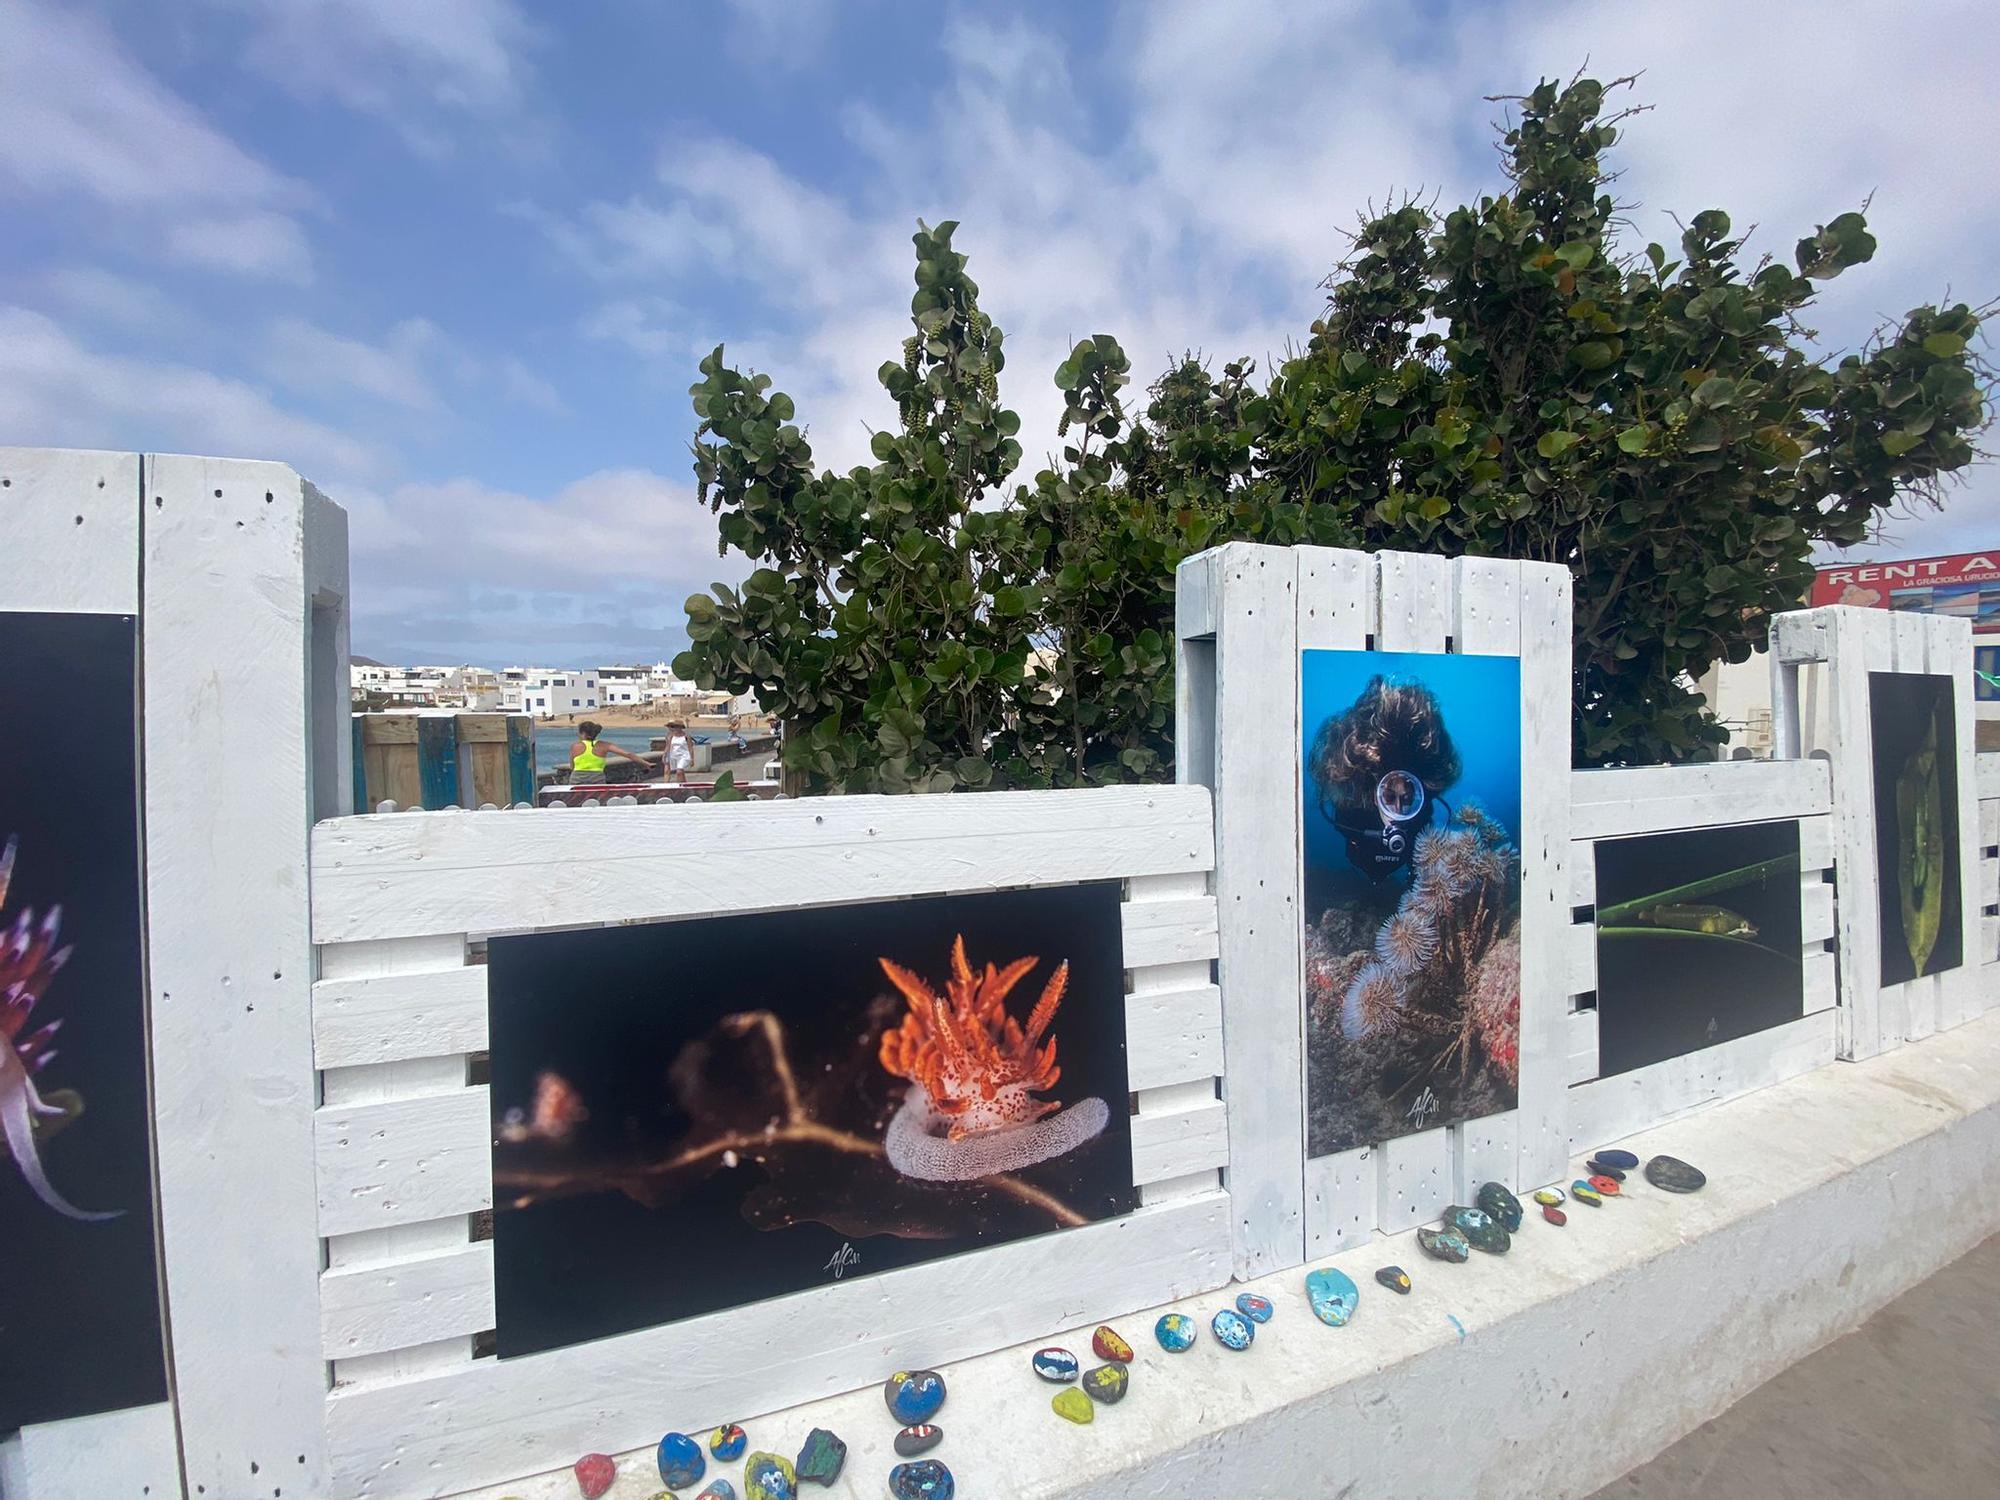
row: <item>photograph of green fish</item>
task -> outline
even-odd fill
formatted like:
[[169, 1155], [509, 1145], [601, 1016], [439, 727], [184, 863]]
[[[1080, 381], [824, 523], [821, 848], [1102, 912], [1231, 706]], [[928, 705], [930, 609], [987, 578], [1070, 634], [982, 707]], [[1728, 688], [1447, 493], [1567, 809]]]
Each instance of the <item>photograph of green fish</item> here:
[[1797, 823], [1788, 821], [1689, 830], [1598, 842], [1595, 846], [1598, 1045], [1600, 1078], [1623, 1073], [1796, 1020], [1804, 1006], [1799, 836]]
[[1963, 963], [1956, 730], [1953, 679], [1943, 675], [1870, 672], [1871, 727], [1880, 923], [1880, 983], [1887, 986], [1958, 967]]

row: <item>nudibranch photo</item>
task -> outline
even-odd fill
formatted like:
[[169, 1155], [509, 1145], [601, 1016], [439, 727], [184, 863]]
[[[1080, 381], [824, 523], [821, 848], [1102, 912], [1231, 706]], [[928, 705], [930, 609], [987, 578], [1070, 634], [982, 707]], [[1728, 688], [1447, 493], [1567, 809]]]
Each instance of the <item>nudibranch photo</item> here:
[[1879, 888], [1880, 983], [1886, 987], [1959, 967], [1964, 963], [1957, 740], [1953, 679], [1945, 675], [1870, 672], [1870, 727]]
[[1138, 1206], [1132, 1185], [1119, 886], [1112, 882], [495, 938], [489, 946], [497, 1354], [505, 1359], [1120, 1215]]
[[1301, 659], [1301, 812], [1304, 901], [1302, 942], [1307, 1066], [1308, 1155], [1317, 1157], [1516, 1107], [1519, 1063], [1521, 746], [1518, 660], [1512, 657], [1311, 650]]

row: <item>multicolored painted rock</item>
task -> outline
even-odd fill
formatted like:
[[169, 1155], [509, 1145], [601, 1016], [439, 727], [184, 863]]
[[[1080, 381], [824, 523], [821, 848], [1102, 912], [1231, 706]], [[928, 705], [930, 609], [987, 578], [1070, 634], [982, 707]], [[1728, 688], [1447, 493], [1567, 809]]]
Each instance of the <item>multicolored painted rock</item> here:
[[1433, 1258], [1451, 1263], [1462, 1264], [1470, 1259], [1470, 1246], [1463, 1236], [1453, 1229], [1435, 1230], [1420, 1227], [1417, 1232], [1418, 1247]]
[[1072, 1382], [1077, 1379], [1080, 1367], [1077, 1357], [1068, 1350], [1053, 1345], [1035, 1351], [1031, 1360], [1034, 1371], [1039, 1377], [1047, 1381], [1060, 1384]]
[[1337, 1269], [1329, 1267], [1310, 1271], [1305, 1278], [1305, 1287], [1312, 1311], [1317, 1319], [1328, 1326], [1343, 1327], [1350, 1321], [1358, 1305], [1359, 1289], [1349, 1276]]
[[1618, 1149], [1599, 1150], [1595, 1155], [1596, 1160], [1624, 1171], [1635, 1170], [1639, 1165], [1639, 1158], [1629, 1151]]
[[941, 1375], [932, 1370], [896, 1371], [884, 1385], [884, 1398], [890, 1414], [903, 1424], [923, 1422], [935, 1415], [946, 1399], [946, 1387]]
[[1557, 1227], [1564, 1227], [1567, 1222], [1567, 1215], [1562, 1209], [1552, 1204], [1544, 1204], [1542, 1208], [1542, 1214], [1546, 1221]]
[[897, 1465], [891, 1469], [888, 1481], [890, 1491], [895, 1500], [953, 1500], [956, 1486], [951, 1472], [940, 1460], [924, 1460]]
[[746, 1500], [797, 1500], [798, 1489], [796, 1477], [789, 1461], [783, 1457], [765, 1452], [751, 1453], [746, 1462], [743, 1476]]
[[695, 1498], [695, 1500], [736, 1500], [736, 1491], [734, 1486], [726, 1477], [716, 1477]]
[[1476, 1198], [1477, 1206], [1488, 1214], [1510, 1233], [1518, 1231], [1523, 1224], [1524, 1210], [1519, 1198], [1501, 1183], [1489, 1182], [1481, 1186]]
[[1610, 1177], [1602, 1175], [1594, 1175], [1589, 1178], [1589, 1185], [1604, 1197], [1620, 1195], [1621, 1189], [1618, 1181]]
[[1706, 1183], [1705, 1174], [1692, 1165], [1671, 1156], [1659, 1155], [1649, 1160], [1644, 1168], [1647, 1182], [1665, 1191], [1685, 1194], [1700, 1190]]
[[1401, 1267], [1392, 1265], [1378, 1269], [1374, 1276], [1378, 1283], [1402, 1295], [1408, 1295], [1412, 1288], [1411, 1278]]
[[811, 1481], [828, 1486], [833, 1485], [841, 1472], [847, 1453], [847, 1447], [843, 1440], [829, 1430], [816, 1427], [809, 1432], [794, 1464], [794, 1475], [799, 1482]]
[[597, 1500], [607, 1492], [616, 1479], [616, 1464], [614, 1459], [604, 1454], [593, 1453], [582, 1456], [573, 1466], [573, 1473], [583, 1500]]
[[661, 1481], [669, 1490], [678, 1490], [694, 1485], [701, 1479], [706, 1467], [706, 1461], [699, 1444], [686, 1435], [678, 1432], [669, 1432], [662, 1437], [658, 1446], [656, 1458]]
[[1578, 1179], [1572, 1183], [1569, 1191], [1573, 1200], [1594, 1207], [1602, 1207], [1602, 1196], [1588, 1180]]
[[1228, 1349], [1235, 1351], [1248, 1350], [1254, 1339], [1254, 1325], [1232, 1308], [1224, 1308], [1215, 1314], [1211, 1323], [1211, 1330], [1218, 1342]]
[[717, 1461], [732, 1462], [741, 1457], [747, 1448], [747, 1434], [742, 1426], [734, 1424], [725, 1424], [714, 1429], [708, 1439], [709, 1452]]
[[1546, 1207], [1558, 1205], [1565, 1201], [1567, 1196], [1563, 1189], [1554, 1186], [1535, 1191], [1533, 1197], [1537, 1203]]
[[1482, 1209], [1453, 1205], [1446, 1210], [1443, 1216], [1444, 1227], [1458, 1232], [1472, 1248], [1494, 1255], [1507, 1253], [1511, 1246], [1511, 1235], [1495, 1218]]
[[1078, 1387], [1067, 1387], [1056, 1394], [1052, 1399], [1051, 1405], [1056, 1414], [1076, 1424], [1084, 1425], [1094, 1421], [1094, 1405]]
[[1270, 1300], [1253, 1293], [1245, 1292], [1238, 1295], [1235, 1300], [1236, 1309], [1253, 1323], [1261, 1325], [1270, 1321], [1274, 1314], [1274, 1306]]
[[1586, 1162], [1586, 1172], [1593, 1177], [1604, 1176], [1615, 1182], [1622, 1182], [1626, 1174], [1625, 1170], [1614, 1166], [1598, 1158], [1593, 1158]]
[[1082, 1375], [1080, 1386], [1090, 1398], [1104, 1405], [1115, 1404], [1124, 1398], [1128, 1390], [1130, 1375], [1126, 1364], [1111, 1362], [1093, 1368]]
[[901, 1457], [914, 1457], [935, 1448], [943, 1439], [942, 1428], [929, 1424], [914, 1424], [903, 1428], [897, 1434], [893, 1442], [894, 1451]]
[[1157, 1322], [1154, 1329], [1156, 1340], [1164, 1351], [1171, 1353], [1184, 1353], [1195, 1343], [1198, 1336], [1198, 1328], [1193, 1319], [1178, 1313], [1164, 1314]]
[[1128, 1363], [1134, 1359], [1134, 1351], [1128, 1342], [1108, 1325], [1098, 1327], [1092, 1335], [1092, 1349], [1100, 1360]]

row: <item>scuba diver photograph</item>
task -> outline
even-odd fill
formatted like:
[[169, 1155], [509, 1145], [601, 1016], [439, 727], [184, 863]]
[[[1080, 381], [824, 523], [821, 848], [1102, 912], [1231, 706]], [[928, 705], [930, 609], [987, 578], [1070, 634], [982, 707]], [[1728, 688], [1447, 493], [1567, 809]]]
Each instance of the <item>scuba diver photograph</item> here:
[[1304, 1003], [1307, 1065], [1308, 1156], [1319, 1157], [1517, 1106], [1520, 986], [1520, 668], [1516, 658], [1307, 650], [1301, 670]]

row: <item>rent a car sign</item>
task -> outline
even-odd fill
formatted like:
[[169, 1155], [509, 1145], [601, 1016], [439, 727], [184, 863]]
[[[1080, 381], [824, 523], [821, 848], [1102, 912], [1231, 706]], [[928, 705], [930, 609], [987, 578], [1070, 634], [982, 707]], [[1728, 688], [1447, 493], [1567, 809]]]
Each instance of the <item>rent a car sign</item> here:
[[1974, 631], [2000, 633], [2000, 548], [1991, 553], [1963, 554], [1825, 568], [1816, 573], [1810, 601], [1813, 606], [1837, 604], [1959, 616], [1972, 620]]

